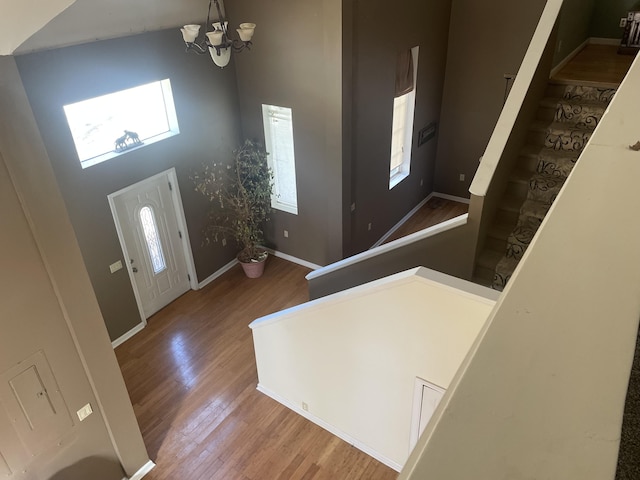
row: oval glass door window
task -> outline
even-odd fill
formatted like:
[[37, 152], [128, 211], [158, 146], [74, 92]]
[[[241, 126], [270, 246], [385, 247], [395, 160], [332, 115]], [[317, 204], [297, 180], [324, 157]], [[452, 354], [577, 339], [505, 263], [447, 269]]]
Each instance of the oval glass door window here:
[[158, 274], [166, 269], [166, 264], [153, 211], [150, 206], [146, 206], [141, 209], [139, 214], [142, 227], [144, 234], [146, 246], [151, 262], [154, 274]]

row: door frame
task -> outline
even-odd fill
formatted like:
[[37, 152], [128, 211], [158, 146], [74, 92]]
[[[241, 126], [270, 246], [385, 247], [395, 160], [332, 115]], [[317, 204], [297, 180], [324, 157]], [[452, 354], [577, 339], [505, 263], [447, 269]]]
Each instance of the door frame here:
[[446, 393], [446, 389], [440, 386], [416, 376], [414, 386], [414, 396], [412, 413], [409, 446], [409, 454], [417, 444], [420, 437], [420, 424], [422, 408], [423, 388], [426, 387], [437, 392], [444, 394]]
[[120, 221], [115, 204], [115, 199], [121, 195], [139, 187], [144, 184], [166, 176], [171, 183], [171, 186], [175, 193], [172, 197], [172, 201], [177, 220], [178, 226], [183, 236], [182, 246], [185, 257], [187, 272], [190, 278], [189, 285], [192, 290], [198, 290], [198, 284], [193, 256], [188, 230], [186, 226], [186, 219], [183, 206], [175, 169], [174, 167], [142, 180], [110, 194], [107, 197], [114, 221], [118, 238], [124, 257], [124, 261], [133, 290], [141, 321], [143, 327], [147, 325], [147, 320], [144, 313], [140, 294], [134, 279], [134, 273], [129, 259], [132, 258], [129, 253], [125, 243]]

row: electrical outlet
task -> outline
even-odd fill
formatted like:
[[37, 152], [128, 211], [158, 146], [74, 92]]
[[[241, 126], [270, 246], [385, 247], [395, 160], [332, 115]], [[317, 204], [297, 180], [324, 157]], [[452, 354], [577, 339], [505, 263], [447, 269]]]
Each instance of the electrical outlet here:
[[226, 243], [226, 239], [224, 237], [221, 242], [223, 247], [225, 247], [227, 242]]
[[372, 223], [368, 223], [368, 231], [371, 231], [372, 225]]
[[308, 411], [308, 404], [306, 402], [302, 402], [302, 408], [304, 411]]
[[621, 18], [620, 21], [619, 26], [622, 28], [626, 27], [627, 23], [627, 18]]
[[462, 173], [460, 174], [459, 175], [459, 181], [464, 182], [465, 180], [465, 175], [466, 174]]
[[284, 237], [287, 238], [289, 237], [289, 233], [288, 230], [284, 230]]
[[112, 274], [119, 270], [123, 268], [122, 262], [120, 260], [114, 263], [109, 266], [110, 272]]
[[90, 402], [83, 407], [79, 410], [77, 411], [77, 415], [80, 421], [82, 421], [87, 418], [87, 417], [93, 413], [92, 406], [91, 408]]

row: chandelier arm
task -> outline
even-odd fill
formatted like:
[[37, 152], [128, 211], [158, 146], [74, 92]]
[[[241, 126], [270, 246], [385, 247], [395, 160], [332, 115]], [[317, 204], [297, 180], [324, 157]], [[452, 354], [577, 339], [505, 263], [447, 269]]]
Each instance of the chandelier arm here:
[[206, 46], [204, 47], [197, 43], [193, 42], [186, 42], [185, 45], [186, 45], [185, 52], [190, 53], [195, 53], [199, 55], [202, 55], [209, 52]]
[[241, 52], [246, 49], [250, 50], [252, 43], [251, 41], [243, 41], [235, 39], [233, 39], [230, 46], [234, 52], [238, 53]]
[[226, 20], [223, 15], [221, 9], [219, 1], [220, 0], [210, 0], [210, 6], [212, 1], [215, 3], [219, 19], [219, 21], [226, 36], [226, 29], [225, 22]]
[[205, 26], [205, 40], [206, 38], [206, 34], [209, 30], [210, 26], [210, 16], [211, 10], [212, 0], [209, 0], [209, 4], [208, 11], [207, 20]]

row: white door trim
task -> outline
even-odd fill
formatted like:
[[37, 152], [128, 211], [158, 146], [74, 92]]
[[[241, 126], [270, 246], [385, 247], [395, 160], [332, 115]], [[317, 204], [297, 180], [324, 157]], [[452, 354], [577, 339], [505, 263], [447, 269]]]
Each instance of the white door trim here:
[[426, 387], [438, 392], [444, 394], [446, 390], [439, 386], [416, 376], [414, 390], [414, 396], [412, 414], [409, 447], [410, 445], [409, 453], [410, 453], [419, 440], [420, 434], [420, 428], [422, 408], [423, 388]]
[[190, 279], [189, 283], [191, 289], [196, 290], [199, 288], [195, 270], [195, 264], [193, 258], [188, 230], [186, 226], [186, 218], [184, 212], [175, 169], [173, 168], [159, 173], [110, 194], [107, 197], [114, 221], [117, 234], [124, 257], [126, 267], [133, 290], [142, 325], [147, 326], [147, 321], [144, 312], [140, 295], [134, 279], [134, 273], [131, 265], [128, 259], [133, 258], [128, 251], [124, 240], [124, 236], [120, 225], [120, 221], [115, 204], [115, 198], [129, 191], [139, 187], [142, 184], [153, 181], [160, 177], [167, 177], [171, 183], [171, 188], [174, 189], [176, 194], [171, 196], [179, 228], [182, 233], [184, 240], [182, 244], [186, 262], [187, 269]]

